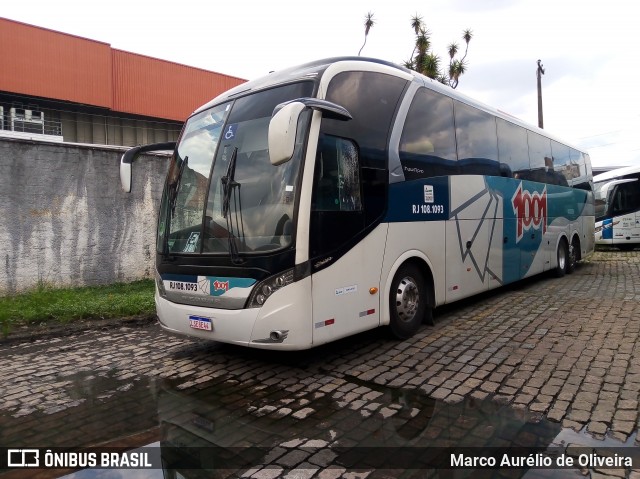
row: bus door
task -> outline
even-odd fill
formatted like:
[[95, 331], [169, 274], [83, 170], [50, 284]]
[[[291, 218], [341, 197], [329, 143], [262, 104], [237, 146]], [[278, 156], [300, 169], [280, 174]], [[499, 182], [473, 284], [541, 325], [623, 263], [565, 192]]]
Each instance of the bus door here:
[[613, 218], [613, 237], [614, 243], [619, 242], [631, 242], [636, 243], [640, 241], [640, 186], [635, 178], [629, 180], [622, 180], [615, 185], [614, 184], [609, 203], [609, 216]]
[[351, 139], [321, 134], [315, 168], [311, 210], [309, 250], [312, 272], [313, 326], [313, 344], [317, 345], [356, 332], [374, 328], [379, 325], [380, 313], [380, 277], [386, 237], [387, 224], [380, 225], [365, 235], [366, 216], [365, 211], [366, 204], [365, 197], [371, 171], [360, 167], [357, 146]]
[[637, 182], [637, 178], [615, 180], [607, 183], [597, 190], [596, 199], [596, 204], [605, 204], [600, 209], [604, 214], [602, 229], [600, 233], [602, 242], [611, 243], [629, 241], [640, 242], [640, 186]]

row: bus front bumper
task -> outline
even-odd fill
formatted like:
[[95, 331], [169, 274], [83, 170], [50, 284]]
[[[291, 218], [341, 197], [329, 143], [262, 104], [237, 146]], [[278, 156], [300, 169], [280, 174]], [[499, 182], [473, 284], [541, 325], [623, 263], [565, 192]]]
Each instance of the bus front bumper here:
[[312, 347], [311, 281], [309, 277], [291, 284], [274, 293], [261, 308], [253, 308], [229, 310], [174, 303], [160, 296], [156, 288], [155, 300], [158, 319], [162, 328], [171, 333], [254, 348], [288, 350], [300, 350]]

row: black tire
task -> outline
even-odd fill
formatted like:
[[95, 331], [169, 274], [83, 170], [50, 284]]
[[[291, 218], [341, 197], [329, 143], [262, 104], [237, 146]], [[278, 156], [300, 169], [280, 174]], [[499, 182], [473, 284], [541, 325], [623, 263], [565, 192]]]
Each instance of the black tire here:
[[566, 241], [564, 238], [559, 241], [557, 252], [557, 263], [556, 267], [554, 271], [554, 275], [559, 278], [564, 276], [567, 271], [567, 266], [569, 262], [569, 249]]
[[566, 268], [566, 274], [570, 274], [574, 272], [577, 264], [580, 253], [580, 249], [579, 242], [575, 238], [571, 244], [568, 254], [568, 260]]
[[411, 264], [403, 264], [396, 273], [393, 279], [390, 291], [389, 301], [390, 315], [390, 323], [389, 327], [393, 336], [399, 339], [407, 339], [413, 336], [419, 329], [425, 315], [425, 310], [428, 309], [428, 296], [424, 278], [419, 268]]

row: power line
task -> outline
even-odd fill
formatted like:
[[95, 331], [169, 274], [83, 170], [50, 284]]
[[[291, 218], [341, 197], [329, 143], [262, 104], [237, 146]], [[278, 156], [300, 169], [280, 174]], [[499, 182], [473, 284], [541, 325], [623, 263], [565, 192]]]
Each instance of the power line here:
[[577, 137], [576, 141], [579, 140], [587, 139], [610, 134], [617, 133], [623, 131], [622, 129], [618, 129], [613, 131], [601, 133], [596, 134], [578, 138]]

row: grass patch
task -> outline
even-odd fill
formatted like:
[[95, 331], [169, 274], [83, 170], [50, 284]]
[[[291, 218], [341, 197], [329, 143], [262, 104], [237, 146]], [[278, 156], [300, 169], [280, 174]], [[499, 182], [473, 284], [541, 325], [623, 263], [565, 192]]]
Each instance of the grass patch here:
[[20, 294], [0, 298], [0, 329], [3, 336], [7, 336], [14, 325], [21, 324], [39, 324], [49, 322], [66, 323], [83, 319], [103, 319], [138, 315], [143, 314], [153, 314], [155, 310], [154, 297], [154, 280], [142, 280], [130, 283], [122, 283], [104, 286], [58, 289], [47, 286], [40, 286], [35, 290]]

